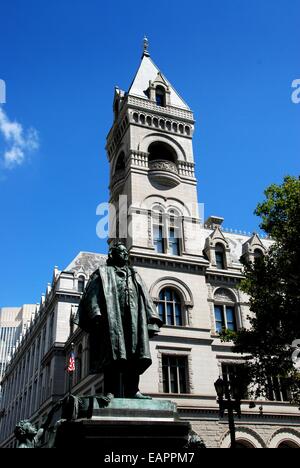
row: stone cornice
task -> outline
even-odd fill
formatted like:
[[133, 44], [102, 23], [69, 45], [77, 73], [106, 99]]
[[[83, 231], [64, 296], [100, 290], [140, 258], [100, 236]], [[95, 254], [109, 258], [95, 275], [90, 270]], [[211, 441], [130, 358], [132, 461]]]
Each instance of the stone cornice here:
[[170, 270], [174, 270], [191, 273], [197, 274], [202, 273], [204, 274], [209, 263], [203, 258], [199, 257], [199, 259], [194, 258], [178, 257], [173, 257], [165, 255], [161, 255], [153, 254], [148, 252], [146, 257], [144, 252], [138, 252], [133, 249], [130, 252], [130, 257], [134, 266], [146, 266], [150, 268], [157, 268]]
[[218, 284], [219, 282], [224, 285], [224, 281], [228, 281], [232, 280], [235, 283], [240, 283], [240, 282], [244, 277], [244, 275], [239, 271], [233, 271], [227, 270], [229, 271], [221, 270], [223, 271], [217, 270], [214, 271], [210, 269], [207, 269], [206, 273], [207, 281], [210, 283], [216, 283]]
[[147, 110], [157, 114], [161, 116], [168, 116], [183, 120], [190, 123], [194, 124], [195, 122], [192, 111], [184, 109], [177, 107], [169, 106], [163, 107], [159, 106], [153, 101], [135, 96], [128, 95], [124, 105], [125, 106], [142, 110]]
[[[107, 142], [106, 147], [110, 161], [112, 159], [112, 155], [118, 150], [118, 146], [130, 123], [143, 126], [143, 124], [138, 124], [134, 122], [131, 122], [131, 117], [129, 114], [129, 109], [134, 109], [138, 111], [151, 113], [151, 118], [159, 118], [166, 119], [169, 117], [172, 121], [172, 125], [174, 117], [178, 121], [178, 125], [181, 122], [191, 125], [189, 134], [182, 133], [178, 133], [179, 136], [188, 138], [192, 138], [193, 132], [193, 126], [195, 122], [192, 111], [171, 106], [162, 107], [157, 106], [155, 102], [150, 100], [128, 95], [123, 103], [120, 114], [113, 124], [107, 136]], [[166, 128], [161, 131], [166, 132]], [[157, 130], [160, 130], [158, 126]]]
[[[281, 422], [285, 420], [288, 426], [292, 421], [299, 424], [300, 420], [300, 415], [292, 414], [288, 413], [284, 414], [276, 412], [272, 413], [265, 413], [262, 415], [259, 413], [248, 413], [242, 412], [242, 418], [240, 419], [236, 418], [235, 421], [237, 425], [241, 425], [252, 420], [257, 424], [272, 424], [271, 420], [275, 424], [276, 424], [275, 420], [280, 420]], [[211, 415], [215, 416], [215, 419], [219, 421], [219, 423], [228, 425], [227, 415], [222, 419], [219, 415], [219, 409], [209, 408], [203, 408], [187, 407], [178, 405], [178, 411], [182, 418], [185, 413], [187, 418], [192, 418], [190, 417], [200, 418]]]
[[51, 360], [54, 355], [59, 354], [64, 354], [64, 350], [65, 344], [56, 342], [56, 344], [55, 342], [43, 357], [42, 356], [41, 362], [41, 366], [44, 366], [48, 364]]

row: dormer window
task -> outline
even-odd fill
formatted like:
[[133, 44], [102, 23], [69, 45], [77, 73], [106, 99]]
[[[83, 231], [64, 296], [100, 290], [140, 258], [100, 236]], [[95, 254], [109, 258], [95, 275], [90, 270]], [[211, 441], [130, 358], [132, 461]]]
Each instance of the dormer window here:
[[79, 293], [83, 293], [85, 288], [85, 278], [84, 276], [80, 276], [78, 279], [78, 291]]
[[258, 260], [264, 257], [267, 251], [258, 235], [255, 232], [253, 235], [248, 241], [243, 244], [242, 251], [242, 255], [243, 259], [249, 262], [253, 263]]
[[223, 245], [219, 243], [216, 246], [215, 253], [216, 261], [216, 265], [218, 269], [223, 270], [226, 268], [225, 255], [225, 250]]
[[166, 107], [166, 103], [165, 90], [162, 86], [157, 86], [156, 89], [155, 94], [156, 104], [161, 107]]
[[254, 258], [255, 260], [258, 259], [262, 258], [264, 255], [264, 254], [261, 249], [255, 249], [254, 252]]

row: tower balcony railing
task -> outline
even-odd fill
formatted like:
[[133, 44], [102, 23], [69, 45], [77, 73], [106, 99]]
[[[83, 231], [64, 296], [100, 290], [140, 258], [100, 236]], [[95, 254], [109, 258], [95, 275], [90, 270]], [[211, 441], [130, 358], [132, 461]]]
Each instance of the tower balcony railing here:
[[134, 106], [134, 107], [156, 112], [162, 115], [171, 115], [175, 117], [183, 119], [187, 121], [194, 122], [194, 119], [192, 111], [185, 109], [172, 106], [168, 106], [164, 107], [158, 106], [155, 102], [145, 98], [141, 98], [136, 96], [130, 96], [130, 94], [127, 98], [127, 102], [129, 106]]
[[183, 161], [170, 161], [158, 155], [157, 159], [153, 159], [149, 161], [149, 153], [135, 150], [130, 152], [129, 161], [124, 169], [116, 171], [111, 180], [111, 189], [115, 192], [122, 188], [127, 171], [128, 168], [135, 168], [141, 171], [148, 172], [150, 178], [161, 182], [165, 185], [174, 186], [178, 185], [183, 180], [187, 178], [190, 180], [195, 178], [195, 172], [194, 163]]
[[153, 179], [163, 184], [163, 185], [174, 186], [178, 185], [181, 181], [178, 169], [177, 164], [171, 161], [161, 159], [157, 159], [149, 162], [149, 176]]
[[162, 171], [171, 172], [177, 174], [178, 174], [178, 169], [176, 163], [162, 159], [156, 159], [158, 160], [149, 161], [149, 170], [152, 171], [160, 170]]

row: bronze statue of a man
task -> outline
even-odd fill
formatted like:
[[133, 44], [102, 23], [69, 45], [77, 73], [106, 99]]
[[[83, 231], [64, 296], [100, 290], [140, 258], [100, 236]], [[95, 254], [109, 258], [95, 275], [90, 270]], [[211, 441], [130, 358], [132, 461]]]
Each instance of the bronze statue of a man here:
[[144, 283], [140, 276], [129, 264], [129, 258], [127, 249], [123, 244], [118, 243], [110, 249], [107, 266], [102, 266], [94, 272], [87, 285], [78, 309], [78, 325], [90, 335], [90, 373], [104, 373], [104, 394], [128, 398], [147, 398], [139, 392], [139, 377], [152, 364], [148, 338], [158, 333], [162, 324], [152, 300]]

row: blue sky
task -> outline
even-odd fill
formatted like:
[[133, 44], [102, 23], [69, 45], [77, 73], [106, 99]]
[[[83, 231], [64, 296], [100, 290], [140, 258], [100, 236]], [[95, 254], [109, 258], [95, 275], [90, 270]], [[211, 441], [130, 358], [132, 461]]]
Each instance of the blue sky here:
[[[259, 221], [253, 214], [254, 208], [262, 198], [264, 188], [272, 182], [280, 183], [286, 174], [298, 175], [300, 147], [299, 134], [300, 106], [291, 102], [291, 82], [300, 77], [299, 54], [300, 32], [299, 26], [300, 0], [222, 0], [162, 1], [158, 3], [88, 0], [2, 0], [0, 8], [0, 78], [7, 83], [7, 100], [1, 108], [7, 125], [0, 133], [0, 306], [13, 306], [38, 302], [52, 276], [53, 267], [65, 268], [79, 251], [107, 252], [106, 242], [96, 237], [96, 206], [108, 198], [108, 167], [105, 151], [105, 140], [112, 122], [112, 102], [114, 85], [127, 89], [139, 65], [144, 33], [149, 37], [151, 57], [195, 112], [196, 122], [194, 146], [197, 169], [199, 201], [205, 203], [207, 216], [211, 214], [223, 216], [227, 227], [249, 231], [257, 230]], [[18, 145], [5, 163], [4, 156], [12, 147], [12, 138], [17, 138]]]

